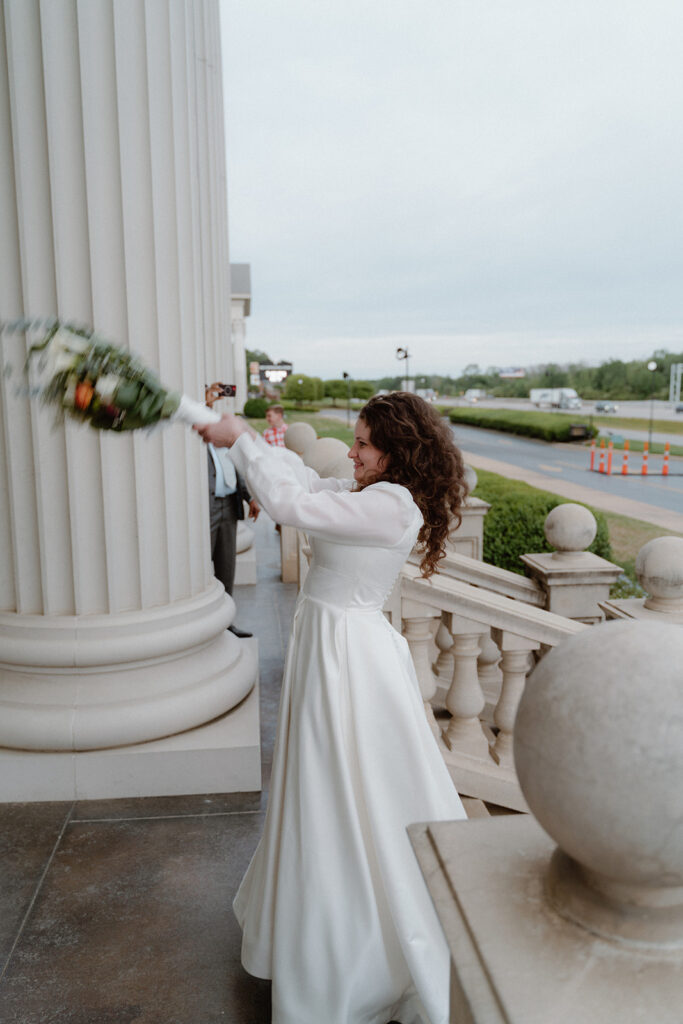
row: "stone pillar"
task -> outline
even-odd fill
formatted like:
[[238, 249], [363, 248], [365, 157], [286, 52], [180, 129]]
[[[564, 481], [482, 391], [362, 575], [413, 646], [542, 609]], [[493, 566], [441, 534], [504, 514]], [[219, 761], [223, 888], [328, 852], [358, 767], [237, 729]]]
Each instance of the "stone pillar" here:
[[[137, 352], [168, 384], [200, 398], [206, 380], [230, 377], [229, 290], [218, 3], [214, 0], [139, 4], [133, 0], [78, 3], [73, 0], [7, 0], [0, 16], [0, 106], [0, 309], [6, 318], [55, 315], [92, 325], [103, 335]], [[130, 436], [99, 434], [81, 425], [55, 423], [54, 412], [26, 398], [17, 379], [30, 340], [14, 334], [2, 340], [0, 475], [5, 482], [0, 500], [0, 739], [6, 758], [8, 750], [64, 752], [43, 772], [38, 764], [29, 790], [7, 770], [1, 771], [0, 800], [142, 795], [136, 781], [98, 789], [93, 762], [73, 752], [128, 748], [192, 730], [223, 715], [250, 693], [256, 676], [255, 653], [226, 632], [235, 607], [212, 574], [209, 549], [206, 456], [195, 435], [179, 425]], [[194, 792], [216, 787], [216, 779], [172, 780], [168, 771], [150, 792]], [[239, 788], [258, 788], [253, 738], [247, 743], [251, 769], [241, 773]]]
[[584, 506], [573, 503], [564, 503], [555, 507], [546, 518], [544, 530], [547, 541], [556, 550], [551, 553], [524, 554], [521, 558], [530, 576], [542, 586], [547, 596], [545, 606], [548, 611], [589, 624], [597, 624], [605, 618], [600, 604], [608, 598], [610, 588], [622, 572], [620, 567], [586, 550], [595, 537], [597, 526], [594, 515]]
[[435, 718], [431, 702], [436, 693], [436, 678], [430, 662], [430, 653], [436, 624], [440, 621], [441, 613], [439, 607], [422, 604], [408, 599], [402, 602], [402, 632], [409, 646], [424, 705], [427, 720], [436, 738], [440, 737], [440, 728]]
[[446, 544], [446, 552], [465, 555], [479, 560], [483, 560], [483, 524], [490, 505], [481, 499], [471, 496], [477, 484], [477, 473], [471, 466], [465, 465], [465, 481], [467, 489], [467, 497], [461, 509], [461, 524], [449, 534]]

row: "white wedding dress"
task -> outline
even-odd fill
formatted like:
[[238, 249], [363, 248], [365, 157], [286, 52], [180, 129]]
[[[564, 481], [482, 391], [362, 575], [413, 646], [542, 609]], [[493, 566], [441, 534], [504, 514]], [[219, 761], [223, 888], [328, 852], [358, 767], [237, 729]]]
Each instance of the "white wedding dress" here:
[[243, 433], [230, 454], [260, 504], [275, 521], [308, 531], [313, 559], [296, 608], [284, 674], [270, 794], [263, 836], [235, 899], [234, 909], [243, 931], [242, 961], [249, 974], [272, 979], [272, 1024], [385, 1024], [394, 1019], [404, 1024], [446, 1024], [448, 1016], [449, 958], [446, 943], [405, 830], [413, 822], [466, 817], [427, 722], [407, 643], [383, 616], [382, 606], [416, 540], [422, 517], [406, 488], [382, 482], [353, 493], [351, 480], [320, 479], [287, 449], [273, 449]]

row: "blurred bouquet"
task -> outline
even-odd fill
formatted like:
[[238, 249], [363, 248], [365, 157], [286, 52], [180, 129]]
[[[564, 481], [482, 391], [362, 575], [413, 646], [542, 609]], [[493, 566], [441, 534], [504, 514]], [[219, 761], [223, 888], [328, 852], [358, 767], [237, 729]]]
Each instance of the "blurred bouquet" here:
[[19, 321], [3, 325], [4, 330], [25, 332], [41, 326], [46, 332], [43, 338], [30, 347], [25, 369], [31, 385], [31, 392], [71, 416], [102, 430], [126, 431], [152, 426], [163, 420], [180, 420], [192, 425], [213, 422], [220, 418], [207, 407], [165, 387], [154, 372], [131, 353], [97, 336], [93, 330], [54, 320], [49, 322]]

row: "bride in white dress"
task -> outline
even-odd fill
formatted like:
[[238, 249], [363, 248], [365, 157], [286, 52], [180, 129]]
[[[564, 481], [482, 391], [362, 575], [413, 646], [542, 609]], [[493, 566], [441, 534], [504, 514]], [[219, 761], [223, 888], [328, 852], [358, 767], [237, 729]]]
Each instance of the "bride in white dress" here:
[[463, 464], [447, 427], [426, 403], [414, 395], [399, 393], [371, 399], [359, 416], [352, 450], [354, 480], [321, 479], [290, 452], [265, 445], [240, 418], [228, 415], [217, 424], [197, 429], [205, 440], [231, 448], [231, 456], [256, 499], [275, 521], [307, 531], [312, 551], [311, 566], [297, 604], [284, 675], [265, 830], [233, 905], [243, 931], [242, 962], [249, 974], [272, 979], [272, 1024], [448, 1024], [449, 961], [446, 943], [405, 830], [413, 822], [466, 817], [428, 724], [407, 643], [385, 618], [381, 609], [409, 553], [419, 539], [425, 576], [433, 571], [464, 495]]

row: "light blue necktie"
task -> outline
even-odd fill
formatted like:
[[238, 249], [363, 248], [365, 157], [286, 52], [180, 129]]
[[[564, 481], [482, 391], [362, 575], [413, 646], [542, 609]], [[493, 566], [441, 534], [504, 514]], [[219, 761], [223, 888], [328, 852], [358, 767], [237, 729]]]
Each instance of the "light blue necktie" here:
[[208, 448], [213, 460], [216, 472], [215, 489], [215, 496], [219, 498], [235, 493], [236, 489], [236, 472], [234, 466], [225, 449], [218, 452], [212, 444], [208, 444]]

